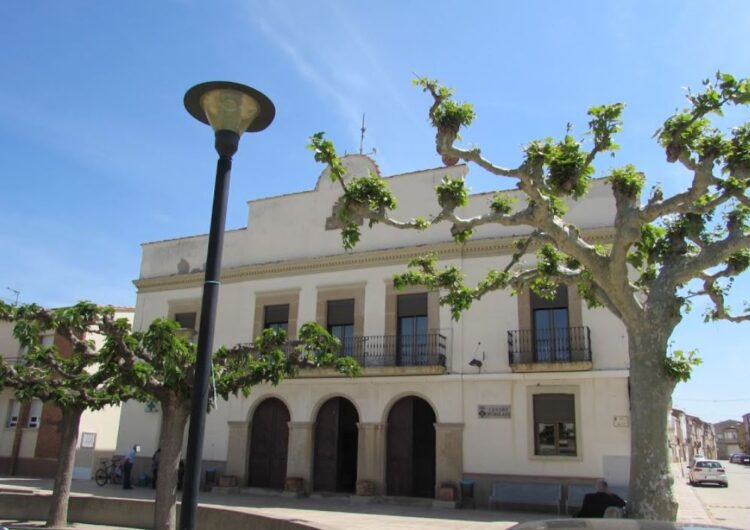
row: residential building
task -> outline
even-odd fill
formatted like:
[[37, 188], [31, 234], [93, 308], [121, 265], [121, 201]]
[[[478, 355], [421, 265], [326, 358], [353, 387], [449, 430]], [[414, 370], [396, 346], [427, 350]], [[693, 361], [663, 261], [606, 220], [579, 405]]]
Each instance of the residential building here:
[[[29, 476], [50, 477], [55, 476], [61, 443], [60, 423], [62, 418], [61, 410], [51, 402], [43, 402], [36, 398], [26, 402], [18, 401], [12, 388], [5, 388], [0, 393], [0, 410], [4, 414], [0, 431], [0, 473]], [[98, 411], [87, 410], [83, 413], [80, 423], [74, 473], [74, 478], [90, 479], [101, 459], [110, 457], [114, 454], [120, 417], [120, 406], [108, 406]], [[0, 352], [6, 362], [15, 362], [23, 357], [23, 350], [12, 334], [12, 324], [0, 321]], [[59, 335], [50, 333], [40, 337], [45, 345], [55, 345], [63, 357], [71, 354], [71, 343]], [[134, 308], [116, 308], [116, 317], [132, 321]], [[100, 335], [93, 333], [89, 336], [99, 348], [103, 339]]]
[[740, 441], [740, 445], [743, 452], [750, 453], [750, 413], [742, 415], [742, 429], [739, 434], [741, 439]]
[[740, 444], [741, 440], [742, 422], [734, 420], [727, 420], [713, 424], [716, 439], [717, 453], [717, 458], [722, 459], [728, 459], [731, 454], [741, 452]]
[[[612, 485], [627, 485], [629, 475], [630, 437], [627, 340], [624, 326], [607, 310], [586, 308], [575, 288], [561, 287], [552, 301], [529, 293], [493, 292], [481, 299], [456, 322], [437, 294], [418, 287], [396, 291], [392, 275], [405, 271], [408, 260], [427, 253], [436, 253], [441, 264], [459, 266], [473, 284], [490, 269], [501, 269], [509, 263], [518, 236], [531, 233], [527, 228], [488, 226], [477, 228], [473, 240], [463, 245], [453, 243], [447, 225], [416, 232], [364, 226], [362, 240], [354, 251], [343, 251], [334, 205], [341, 192], [325, 171], [312, 190], [249, 202], [248, 226], [225, 234], [222, 277], [214, 346], [248, 343], [266, 327], [282, 328], [294, 336], [303, 322], [317, 321], [342, 340], [342, 355], [352, 355], [365, 367], [362, 377], [346, 378], [328, 369], [306, 369], [278, 386], [258, 385], [250, 396], [221, 401], [207, 418], [202, 467], [213, 474], [233, 476], [241, 486], [283, 489], [287, 478], [298, 479], [307, 491], [352, 492], [433, 498], [441, 484], [474, 479], [478, 504], [486, 503], [494, 480], [569, 481], [606, 477]], [[191, 329], [199, 322], [207, 235], [143, 244], [134, 328], [143, 329], [155, 318], [169, 316]], [[444, 176], [464, 178], [468, 168], [460, 165], [392, 176], [386, 179], [399, 201], [399, 217], [435, 214], [434, 188]], [[597, 179], [586, 199], [570, 203], [568, 217], [593, 241], [605, 243], [611, 238], [614, 203], [609, 186]], [[136, 442], [143, 447], [142, 470], [158, 444], [160, 411], [143, 403], [124, 403], [117, 452], [123, 453]], [[350, 175], [379, 174], [378, 166], [365, 155], [344, 158]], [[472, 195], [463, 215], [487, 211], [491, 193]]]

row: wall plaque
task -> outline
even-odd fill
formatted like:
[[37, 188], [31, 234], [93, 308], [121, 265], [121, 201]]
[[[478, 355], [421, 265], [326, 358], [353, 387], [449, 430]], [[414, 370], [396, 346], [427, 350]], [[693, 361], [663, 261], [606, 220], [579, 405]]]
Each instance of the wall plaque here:
[[483, 419], [492, 418], [511, 418], [511, 405], [478, 405], [478, 417]]

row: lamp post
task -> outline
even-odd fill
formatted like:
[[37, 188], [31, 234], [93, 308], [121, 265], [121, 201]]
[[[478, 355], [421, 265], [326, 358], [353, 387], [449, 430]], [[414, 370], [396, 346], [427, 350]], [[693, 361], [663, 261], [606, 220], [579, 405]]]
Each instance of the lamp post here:
[[273, 103], [262, 93], [252, 88], [238, 83], [217, 81], [198, 84], [187, 91], [184, 98], [185, 107], [194, 118], [211, 126], [215, 133], [215, 147], [219, 157], [217, 166], [200, 320], [195, 375], [189, 427], [180, 521], [180, 530], [193, 530], [195, 526], [206, 414], [208, 403], [209, 380], [211, 372], [213, 339], [220, 281], [222, 250], [232, 158], [238, 147], [241, 134], [245, 132], [257, 132], [263, 130], [273, 121], [275, 110]]

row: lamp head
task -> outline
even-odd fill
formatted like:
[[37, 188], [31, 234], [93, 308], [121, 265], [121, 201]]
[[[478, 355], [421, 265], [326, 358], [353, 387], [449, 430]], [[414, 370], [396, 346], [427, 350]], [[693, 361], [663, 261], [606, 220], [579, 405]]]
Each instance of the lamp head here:
[[474, 367], [480, 368], [483, 366], [483, 362], [481, 360], [474, 358], [469, 362], [470, 367], [471, 366], [475, 366]]
[[198, 84], [185, 92], [184, 103], [187, 110], [192, 116], [203, 123], [211, 125], [215, 132], [224, 130], [235, 132], [238, 136], [245, 132], [258, 132], [268, 127], [275, 117], [275, 107], [268, 97], [262, 93], [248, 86], [237, 83], [224, 81], [215, 81]]

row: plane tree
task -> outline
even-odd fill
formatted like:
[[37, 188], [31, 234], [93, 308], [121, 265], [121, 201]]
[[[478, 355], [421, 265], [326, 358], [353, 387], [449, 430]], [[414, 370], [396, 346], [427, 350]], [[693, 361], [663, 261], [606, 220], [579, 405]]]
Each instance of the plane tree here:
[[[102, 331], [106, 338], [102, 351], [121, 372], [125, 384], [136, 389], [134, 397], [141, 401], [155, 400], [161, 407], [160, 455], [156, 491], [154, 526], [155, 530], [174, 530], [176, 521], [177, 475], [185, 428], [190, 415], [196, 359], [196, 345], [177, 323], [169, 319], [156, 319], [143, 331], [133, 331], [129, 322], [108, 317], [102, 323]], [[330, 366], [347, 375], [357, 375], [361, 367], [351, 358], [337, 356], [341, 343], [317, 323], [311, 322], [301, 325], [298, 339], [291, 340], [283, 330], [266, 330], [251, 343], [219, 348], [212, 356], [212, 381], [209, 396], [209, 411], [213, 404], [213, 396], [227, 399], [232, 395], [249, 395], [253, 386], [264, 383], [277, 384], [284, 379], [295, 375], [301, 366]]]
[[[133, 331], [128, 319], [117, 319], [112, 307], [101, 307], [89, 302], [80, 302], [70, 308], [46, 309], [34, 304], [16, 307], [0, 303], [0, 320], [14, 323], [14, 335], [24, 349], [23, 356], [11, 364], [0, 359], [0, 384], [14, 388], [17, 398], [25, 401], [35, 398], [54, 403], [62, 411], [61, 446], [47, 526], [60, 527], [67, 525], [68, 506], [81, 415], [87, 409], [96, 410], [128, 400], [157, 401], [161, 408], [160, 456], [153, 527], [158, 530], [174, 530], [176, 521], [177, 475], [184, 433], [190, 413], [197, 346], [177, 323], [169, 319], [156, 319], [143, 331]], [[302, 324], [298, 339], [290, 340], [283, 330], [266, 330], [251, 343], [219, 348], [213, 355], [211, 394], [226, 400], [232, 395], [249, 395], [253, 386], [264, 383], [278, 384], [285, 378], [294, 376], [301, 367], [331, 366], [341, 373], [354, 376], [361, 372], [358, 364], [353, 358], [337, 356], [341, 343], [315, 322]], [[70, 352], [61, 352], [57, 345], [45, 345], [41, 338], [51, 332], [71, 344]], [[92, 334], [99, 334], [104, 341], [98, 350]]]
[[[561, 139], [547, 138], [526, 143], [519, 166], [510, 168], [490, 161], [478, 147], [461, 148], [459, 135], [476, 117], [472, 104], [455, 101], [452, 90], [431, 79], [419, 78], [414, 83], [430, 96], [429, 119], [436, 132], [436, 149], [448, 166], [463, 161], [477, 166], [503, 181], [521, 192], [525, 200], [514, 203], [507, 193], [497, 192], [482, 215], [465, 216], [460, 209], [468, 204], [468, 192], [463, 180], [447, 177], [435, 188], [439, 210], [431, 216], [399, 220], [391, 215], [398, 202], [383, 180], [375, 175], [349, 179], [332, 142], [319, 132], [310, 138], [315, 160], [328, 165], [331, 179], [340, 183], [343, 193], [337, 203], [344, 248], [353, 248], [361, 237], [361, 221], [407, 230], [422, 230], [446, 222], [456, 243], [466, 242], [477, 227], [493, 224], [520, 228], [516, 251], [505, 268], [489, 271], [479, 283], [467, 286], [460, 268], [439, 266], [437, 256], [424, 256], [410, 262], [408, 270], [394, 278], [395, 286], [420, 285], [439, 290], [441, 303], [450, 306], [455, 319], [485, 294], [504, 288], [516, 293], [527, 288], [549, 299], [559, 285], [574, 285], [590, 307], [604, 306], [622, 321], [627, 331], [630, 372], [629, 384], [631, 427], [630, 508], [635, 517], [674, 520], [676, 514], [667, 444], [667, 416], [676, 382], [688, 380], [695, 357], [681, 352], [670, 353], [670, 336], [695, 298], [707, 301], [706, 320], [741, 322], [750, 319], [748, 306], [734, 312], [727, 301], [733, 280], [750, 266], [748, 219], [750, 212], [750, 123], [739, 123], [727, 128], [722, 112], [731, 107], [746, 107], [750, 101], [750, 80], [719, 73], [696, 92], [688, 91], [686, 108], [667, 118], [654, 136], [666, 153], [666, 162], [680, 166], [684, 174], [683, 186], [669, 197], [658, 186], [645, 193], [646, 176], [630, 163], [610, 170], [603, 176], [611, 189], [614, 205], [611, 240], [605, 245], [595, 243], [566, 217], [566, 203], [584, 199], [595, 174], [595, 160], [618, 149], [614, 136], [621, 130], [624, 105], [619, 103], [591, 107], [586, 139], [574, 138], [569, 129]], [[521, 259], [531, 251], [537, 252], [532, 264]]]
[[[28, 401], [35, 398], [52, 403], [61, 410], [61, 446], [55, 474], [50, 507], [46, 523], [48, 527], [61, 527], [66, 525], [80, 421], [85, 409], [99, 410], [108, 405], [118, 405], [123, 400], [133, 396], [133, 388], [124, 383], [115, 365], [108, 363], [97, 349], [92, 338], [103, 318], [114, 318], [114, 310], [110, 307], [104, 308], [88, 302], [81, 302], [72, 307], [57, 309], [46, 309], [34, 304], [13, 306], [0, 302], [0, 320], [13, 323], [13, 333], [23, 349], [23, 355], [14, 362], [10, 363], [10, 354], [0, 361], [0, 380], [2, 384], [13, 388], [19, 401]], [[55, 343], [46, 345], [41, 338], [50, 334], [57, 337]]]

